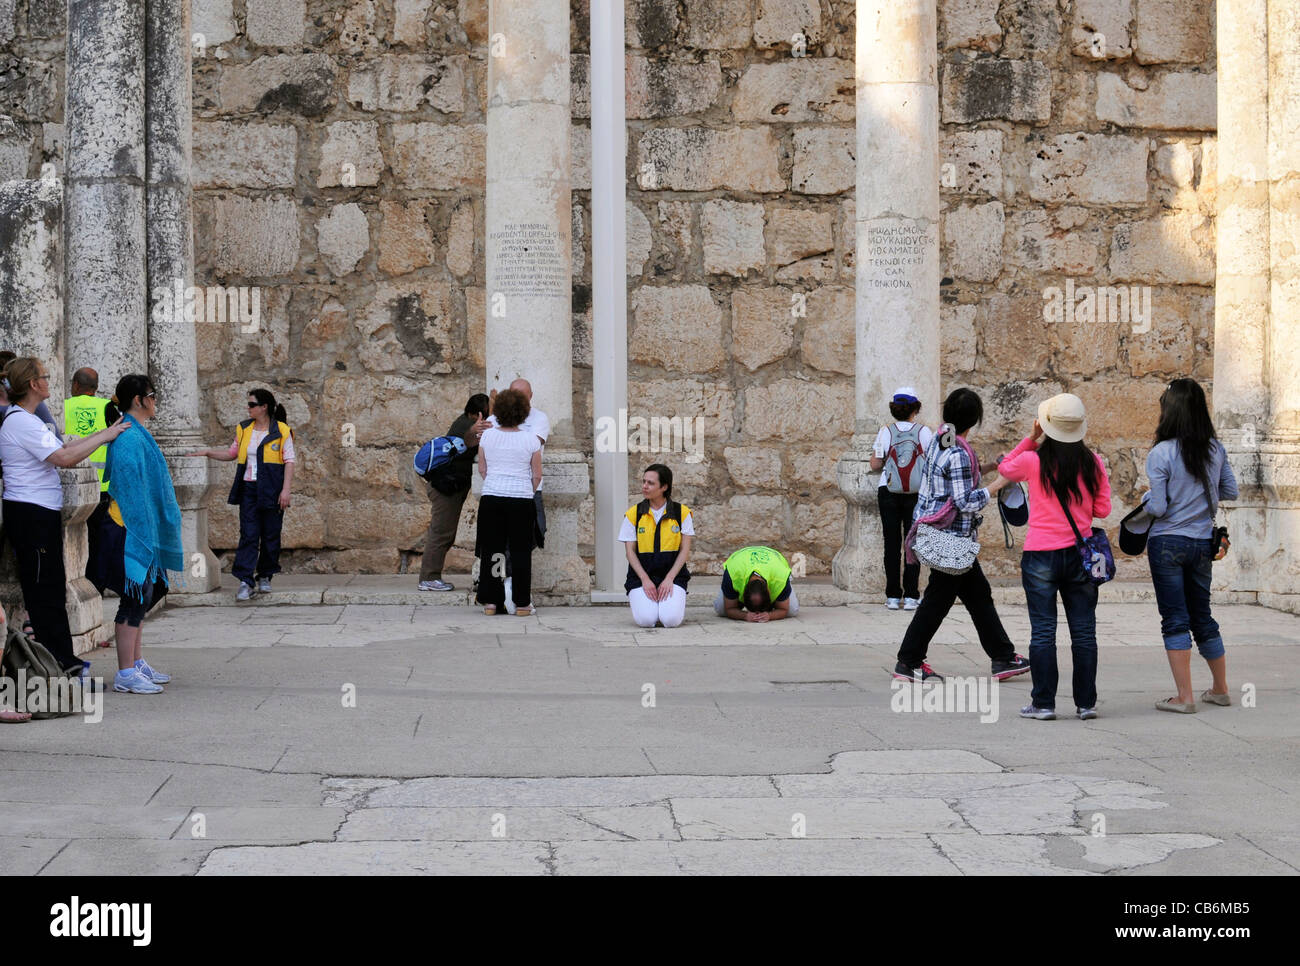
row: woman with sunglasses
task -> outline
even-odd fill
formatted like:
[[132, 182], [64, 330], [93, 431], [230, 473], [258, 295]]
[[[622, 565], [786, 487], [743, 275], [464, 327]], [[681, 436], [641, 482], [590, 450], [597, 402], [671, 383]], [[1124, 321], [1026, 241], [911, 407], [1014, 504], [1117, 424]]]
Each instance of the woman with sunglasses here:
[[231, 572], [241, 583], [235, 600], [247, 601], [254, 595], [254, 575], [257, 579], [256, 592], [270, 593], [272, 576], [280, 571], [279, 560], [283, 514], [291, 502], [291, 488], [296, 457], [291, 429], [285, 421], [286, 412], [269, 390], [259, 388], [249, 391], [247, 402], [250, 418], [239, 423], [234, 440], [228, 449], [206, 449], [190, 454], [222, 461], [239, 461], [228, 503], [240, 507], [240, 540]]
[[[4, 479], [3, 516], [5, 535], [14, 548], [23, 598], [37, 640], [46, 647], [70, 676], [84, 677], [85, 663], [76, 657], [66, 609], [66, 576], [64, 568], [62, 511], [64, 494], [57, 469], [73, 467], [89, 457], [100, 446], [115, 440], [129, 425], [120, 420], [92, 435], [63, 445], [36, 414], [38, 407], [50, 397], [47, 369], [38, 359], [28, 357], [13, 359], [5, 368], [3, 385], [10, 403], [0, 426], [0, 458]], [[0, 720], [23, 720], [4, 713], [0, 713]]]
[[158, 694], [172, 678], [150, 666], [142, 656], [142, 624], [147, 612], [165, 596], [168, 589], [167, 570], [182, 571], [185, 563], [181, 533], [181, 515], [165, 456], [145, 424], [157, 415], [157, 393], [149, 375], [129, 374], [120, 379], [105, 417], [116, 420], [119, 407], [133, 432], [109, 446], [104, 472], [109, 484], [109, 507], [100, 524], [94, 583], [117, 592], [119, 603], [114, 623], [118, 666], [112, 689], [119, 693]]

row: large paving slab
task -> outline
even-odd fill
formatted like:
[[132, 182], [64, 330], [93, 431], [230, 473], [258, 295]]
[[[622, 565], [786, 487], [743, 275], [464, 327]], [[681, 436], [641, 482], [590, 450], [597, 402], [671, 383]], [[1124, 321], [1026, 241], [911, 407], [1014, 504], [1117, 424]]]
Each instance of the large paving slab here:
[[[937, 670], [969, 681], [984, 706], [932, 711], [887, 676], [910, 615], [863, 602], [808, 607], [795, 619], [768, 627], [721, 621], [705, 606], [692, 606], [681, 629], [637, 629], [621, 607], [544, 607], [533, 618], [487, 617], [471, 606], [393, 598], [389, 579], [341, 577], [283, 589], [299, 599], [266, 606], [165, 607], [145, 624], [147, 657], [176, 678], [160, 696], [104, 695], [100, 721], [65, 718], [0, 729], [0, 868], [26, 874], [296, 874], [439, 873], [567, 874], [860, 873], [901, 874], [1293, 874], [1300, 869], [1300, 838], [1293, 823], [1300, 789], [1300, 697], [1296, 682], [1300, 618], [1251, 605], [1221, 604], [1214, 609], [1226, 636], [1235, 705], [1186, 716], [1160, 714], [1151, 705], [1171, 689], [1155, 605], [1143, 600], [1100, 604], [1099, 720], [1026, 721], [1015, 714], [1030, 692], [1025, 676], [995, 687], [967, 615], [955, 610], [930, 649]], [[1023, 651], [1030, 627], [1023, 605], [1002, 604], [1003, 623]], [[1069, 712], [1070, 655], [1062, 621], [1060, 711]], [[94, 672], [108, 678], [116, 665], [110, 651], [92, 654]]]

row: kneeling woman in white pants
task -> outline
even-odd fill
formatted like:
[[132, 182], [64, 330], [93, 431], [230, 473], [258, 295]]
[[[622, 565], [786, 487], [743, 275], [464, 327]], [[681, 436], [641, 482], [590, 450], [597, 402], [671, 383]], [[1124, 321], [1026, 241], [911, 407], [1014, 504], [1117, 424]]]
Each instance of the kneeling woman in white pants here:
[[684, 621], [687, 592], [686, 587], [691, 575], [686, 566], [694, 533], [692, 516], [689, 508], [672, 500], [672, 471], [664, 464], [653, 464], [644, 471], [642, 479], [643, 501], [627, 510], [618, 539], [625, 544], [629, 566], [625, 585], [634, 621], [641, 627], [654, 627], [658, 623], [667, 628], [679, 626]]

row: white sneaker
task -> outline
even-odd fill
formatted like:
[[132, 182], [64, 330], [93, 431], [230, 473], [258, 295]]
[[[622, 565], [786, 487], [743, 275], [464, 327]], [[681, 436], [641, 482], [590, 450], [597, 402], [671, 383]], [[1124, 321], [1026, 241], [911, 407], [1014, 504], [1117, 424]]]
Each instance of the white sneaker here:
[[242, 582], [236, 596], [236, 601], [247, 601], [251, 599], [254, 589], [252, 584]]
[[900, 610], [900, 598], [887, 598], [886, 605], [889, 610]]
[[914, 611], [920, 606], [920, 600], [915, 598], [905, 598], [903, 608], [906, 611]]
[[259, 578], [257, 584], [257, 591], [260, 593], [271, 593], [271, 578]]

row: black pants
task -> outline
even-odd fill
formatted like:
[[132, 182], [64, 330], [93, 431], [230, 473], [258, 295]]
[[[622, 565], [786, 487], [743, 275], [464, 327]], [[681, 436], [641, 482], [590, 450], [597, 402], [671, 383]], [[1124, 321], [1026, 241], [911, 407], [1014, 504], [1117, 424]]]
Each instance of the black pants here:
[[960, 599], [973, 620], [982, 647], [992, 661], [1012, 661], [1015, 650], [1000, 621], [992, 596], [990, 586], [977, 560], [971, 569], [961, 575], [951, 575], [933, 569], [923, 597], [908, 628], [898, 654], [898, 661], [910, 667], [916, 668], [925, 660], [930, 642], [956, 600]]
[[101, 492], [99, 503], [87, 521], [88, 555], [85, 576], [95, 585], [97, 590], [102, 594], [104, 589], [98, 582], [100, 532], [103, 526], [104, 519], [108, 517], [109, 495], [105, 492]]
[[284, 512], [277, 507], [269, 509], [257, 507], [256, 483], [246, 483], [242, 491], [240, 509], [240, 540], [232, 567], [232, 575], [243, 583], [254, 584], [254, 576], [269, 578], [280, 572], [279, 560]]
[[[535, 525], [532, 531], [531, 544], [533, 549], [544, 549], [544, 538], [546, 530], [546, 522], [542, 490], [535, 491], [533, 500], [536, 508], [536, 516]], [[512, 577], [512, 567], [508, 551], [507, 550], [506, 563], [506, 577]]]
[[66, 607], [67, 583], [63, 560], [62, 513], [35, 504], [5, 500], [3, 506], [5, 534], [14, 549], [23, 599], [36, 639], [50, 651], [62, 668], [80, 673], [82, 663], [75, 655]]
[[901, 494], [892, 492], [882, 485], [877, 492], [884, 536], [884, 570], [886, 578], [886, 598], [920, 598], [919, 587], [920, 564], [903, 564], [902, 581], [898, 578], [903, 540], [911, 525], [919, 494]]
[[508, 560], [512, 579], [512, 598], [515, 606], [528, 606], [531, 602], [531, 558], [536, 511], [534, 499], [482, 496], [479, 503], [477, 540], [480, 562], [477, 600], [481, 604], [502, 607], [505, 601], [504, 590], [505, 567]]

